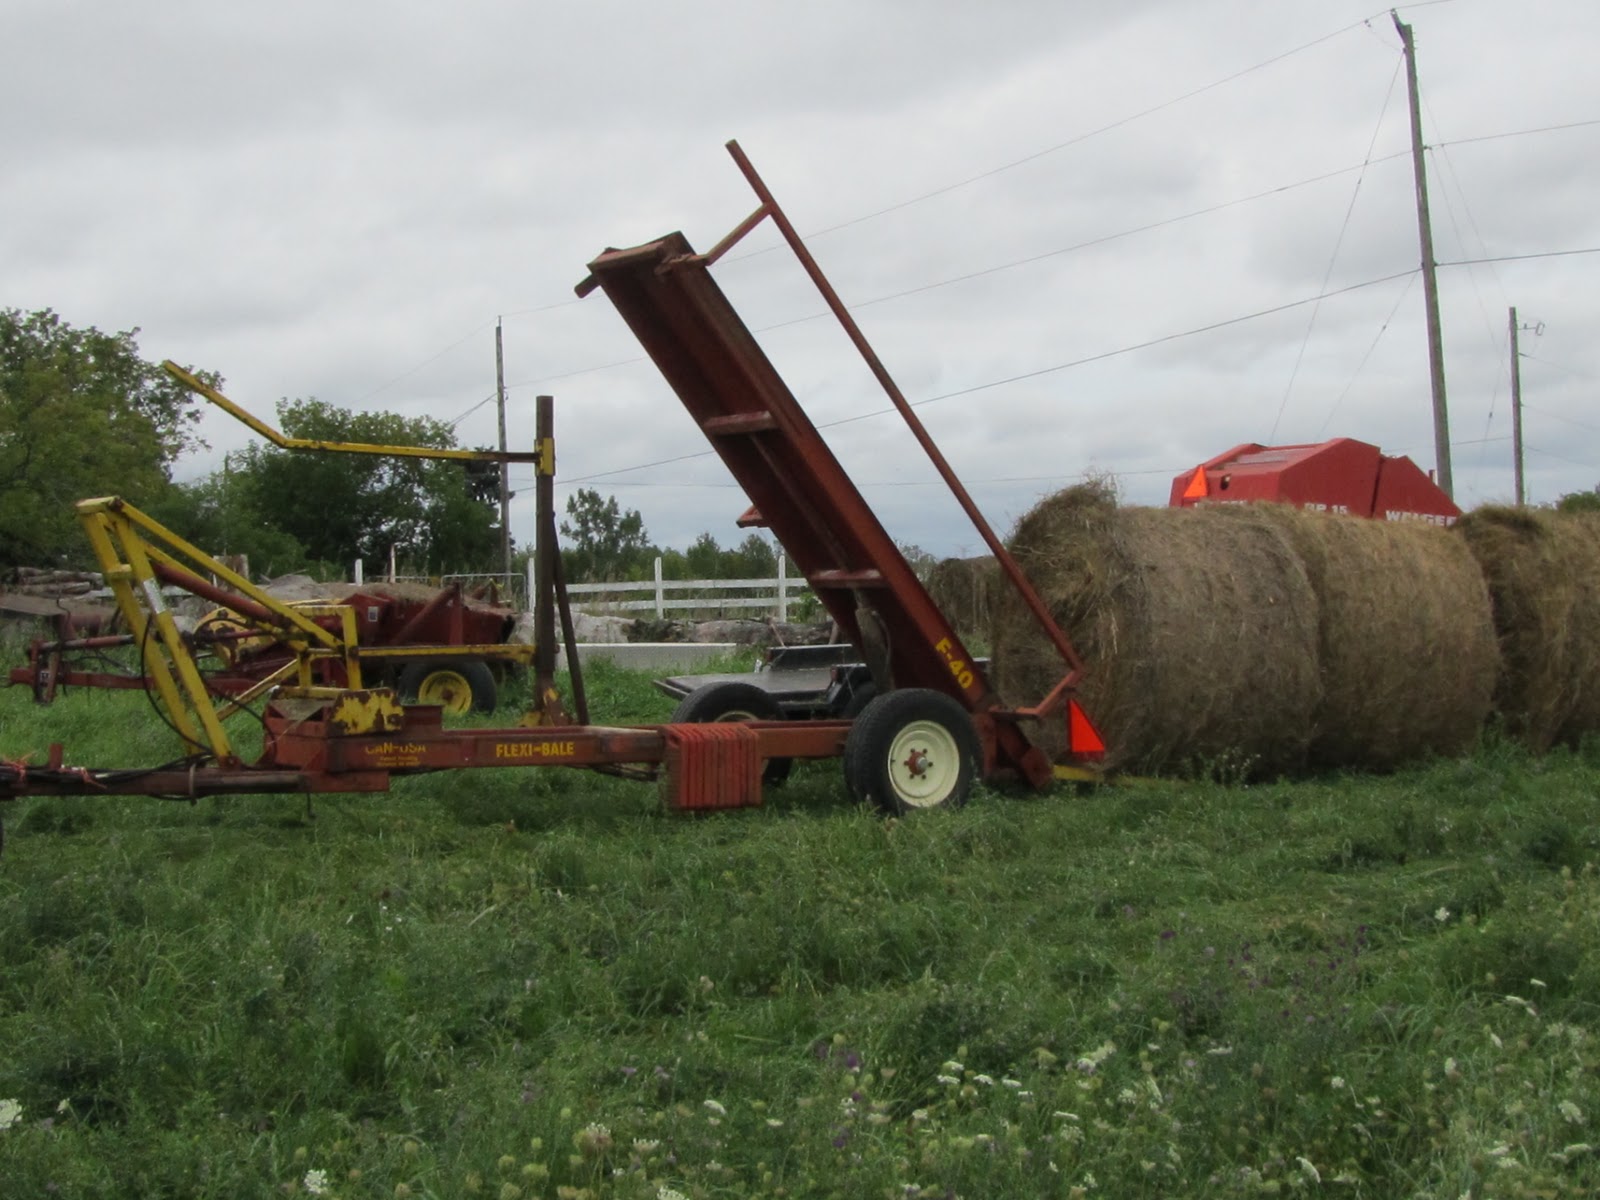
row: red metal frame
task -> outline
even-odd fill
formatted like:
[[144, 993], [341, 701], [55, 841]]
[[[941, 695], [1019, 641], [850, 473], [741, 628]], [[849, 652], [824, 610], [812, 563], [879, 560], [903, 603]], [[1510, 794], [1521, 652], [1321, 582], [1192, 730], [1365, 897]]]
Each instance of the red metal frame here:
[[[761, 201], [761, 207], [705, 255], [698, 255], [680, 232], [630, 249], [608, 250], [589, 264], [590, 276], [577, 288], [580, 295], [603, 289], [678, 396], [845, 635], [862, 651], [879, 687], [925, 687], [950, 695], [971, 711], [985, 749], [986, 772], [1015, 772], [1039, 787], [1053, 779], [1052, 763], [1019, 729], [1018, 718], [1070, 713], [1069, 729], [1093, 729], [1070, 697], [1082, 674], [1081, 660], [1005, 547], [988, 525], [766, 187], [735, 142], [727, 146]], [[952, 625], [941, 612], [710, 274], [709, 267], [765, 218], [773, 219], [909, 427], [1064, 660], [1065, 675], [1037, 707], [1006, 709]], [[1095, 758], [1099, 735], [1090, 736], [1089, 747], [1077, 757]]]

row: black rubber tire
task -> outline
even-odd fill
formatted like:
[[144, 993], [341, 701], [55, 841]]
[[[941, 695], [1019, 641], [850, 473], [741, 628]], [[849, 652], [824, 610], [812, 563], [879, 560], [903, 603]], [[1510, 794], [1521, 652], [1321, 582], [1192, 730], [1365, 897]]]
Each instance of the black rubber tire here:
[[[897, 816], [939, 808], [955, 808], [965, 803], [981, 770], [982, 748], [969, 713], [952, 697], [927, 689], [901, 689], [878, 695], [865, 706], [848, 733], [842, 764], [847, 786], [859, 802], [873, 804], [889, 815]], [[913, 756], [921, 756], [918, 770], [910, 767]]]
[[[778, 703], [771, 695], [755, 685], [739, 682], [723, 681], [704, 685], [687, 694], [679, 703], [669, 719], [669, 723], [678, 724], [758, 720], [773, 721], [786, 719]], [[763, 784], [780, 785], [787, 779], [792, 768], [792, 760], [787, 758], [768, 759], [763, 770]]]
[[401, 670], [396, 687], [403, 700], [428, 702], [427, 695], [442, 687], [458, 695], [464, 689], [471, 702], [466, 706], [444, 704], [445, 711], [458, 715], [468, 712], [493, 713], [497, 703], [497, 685], [492, 672], [486, 663], [478, 659], [436, 659], [409, 663]]
[[862, 711], [878, 694], [876, 683], [867, 680], [855, 689], [846, 703], [840, 715], [843, 718], [852, 720], [858, 717]]

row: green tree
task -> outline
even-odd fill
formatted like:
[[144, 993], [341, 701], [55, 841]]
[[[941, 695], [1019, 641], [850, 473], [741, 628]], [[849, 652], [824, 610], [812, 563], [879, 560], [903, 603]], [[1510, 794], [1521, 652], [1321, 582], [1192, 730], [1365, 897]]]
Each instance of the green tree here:
[[777, 572], [777, 557], [770, 543], [760, 533], [750, 532], [738, 546], [726, 552], [729, 559], [728, 578], [755, 578], [762, 579], [775, 577]]
[[[251, 574], [257, 578], [268, 578], [292, 572], [318, 572], [300, 541], [267, 522], [255, 509], [249, 477], [225, 467], [223, 471], [212, 473], [191, 482], [176, 484], [146, 507], [151, 516], [198, 548], [215, 555], [247, 555]], [[337, 569], [341, 577], [349, 564], [338, 564]]]
[[[473, 498], [470, 478], [458, 462], [399, 456], [319, 452], [253, 445], [241, 452], [235, 471], [245, 480], [241, 506], [266, 524], [298, 540], [310, 559], [349, 565], [357, 557], [374, 570], [386, 564], [392, 547], [408, 562], [433, 573], [485, 569], [493, 565], [499, 545], [497, 506]], [[355, 413], [315, 399], [279, 402], [279, 425], [289, 437], [386, 445], [455, 448], [455, 437], [448, 425], [433, 418], [406, 418], [392, 413]]]
[[566, 576], [572, 582], [621, 582], [643, 574], [655, 554], [655, 548], [650, 544], [640, 513], [632, 508], [622, 512], [614, 496], [601, 497], [594, 489], [579, 488], [566, 502], [567, 518], [560, 522], [560, 532], [569, 544], [562, 552]]
[[711, 532], [702, 532], [688, 548], [685, 552], [686, 567], [689, 573], [687, 578], [696, 579], [714, 579], [723, 577], [723, 552]]
[[117, 333], [72, 327], [49, 309], [27, 313], [0, 309], [0, 567], [88, 562], [89, 550], [75, 519], [74, 502], [92, 496], [118, 494], [138, 505], [147, 505], [169, 488], [171, 465], [182, 452], [199, 444], [194, 432], [198, 416], [195, 397], [158, 367], [139, 356], [135, 329]]
[[1600, 489], [1566, 494], [1559, 499], [1556, 506], [1558, 510], [1566, 512], [1593, 512], [1600, 511]]

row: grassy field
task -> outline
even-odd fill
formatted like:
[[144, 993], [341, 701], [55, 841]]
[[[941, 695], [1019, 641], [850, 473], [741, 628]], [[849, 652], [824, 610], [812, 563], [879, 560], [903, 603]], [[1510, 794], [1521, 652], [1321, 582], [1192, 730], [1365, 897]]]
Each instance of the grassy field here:
[[[20, 801], [0, 807], [8, 835], [0, 869], [0, 1196], [10, 1197], [736, 1197], [1129, 1197], [1152, 1196], [1577, 1197], [1600, 1193], [1600, 882], [1595, 814], [1600, 758], [1569, 753], [1536, 761], [1498, 744], [1469, 761], [1433, 763], [1401, 774], [1244, 786], [1215, 782], [1031, 794], [980, 790], [966, 810], [892, 822], [854, 809], [832, 763], [806, 765], [759, 810], [693, 818], [663, 815], [651, 786], [556, 769], [443, 774], [404, 782], [386, 797], [297, 799]], [[172, 756], [164, 734], [138, 695], [76, 693], [42, 711], [14, 688], [0, 695], [0, 753], [11, 758], [61, 739], [78, 762], [136, 766]], [[597, 717], [658, 720], [672, 707], [637, 676], [598, 671], [591, 680]]]

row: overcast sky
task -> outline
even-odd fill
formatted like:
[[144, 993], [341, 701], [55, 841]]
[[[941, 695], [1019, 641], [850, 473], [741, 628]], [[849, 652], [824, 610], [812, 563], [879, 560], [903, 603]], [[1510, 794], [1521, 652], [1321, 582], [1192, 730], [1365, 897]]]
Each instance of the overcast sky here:
[[[455, 421], [463, 445], [494, 443], [494, 323], [503, 317], [511, 440], [530, 444], [536, 393], [556, 395], [559, 501], [589, 485], [640, 511], [655, 542], [682, 547], [704, 530], [731, 545], [745, 500], [601, 293], [578, 302], [571, 291], [597, 253], [680, 230], [706, 250], [756, 205], [722, 145], [740, 140], [983, 509], [1002, 532], [1040, 496], [1092, 472], [1116, 474], [1127, 502], [1164, 504], [1172, 475], [1234, 445], [1357, 437], [1435, 465], [1401, 40], [1387, 11], [1356, 0], [1028, 0], [871, 0], [530, 3], [287, 0], [269, 5], [0, 0], [0, 100], [9, 114], [0, 163], [0, 303], [110, 330], [139, 326], [141, 351], [222, 373], [228, 395], [269, 419], [283, 396]], [[1440, 268], [1456, 496], [1467, 507], [1512, 496], [1508, 307], [1519, 309], [1529, 493], [1538, 502], [1600, 483], [1600, 288], [1600, 186], [1600, 5], [1593, 0], [1436, 0], [1399, 9], [1417, 38], [1436, 245]], [[770, 226], [719, 264], [717, 277], [819, 426], [888, 407]], [[978, 553], [982, 544], [893, 414], [837, 424], [825, 434], [894, 537], [941, 555]], [[203, 425], [212, 450], [180, 463], [180, 479], [214, 471], [247, 432], [218, 413]], [[513, 533], [532, 540], [531, 467], [514, 469]]]

